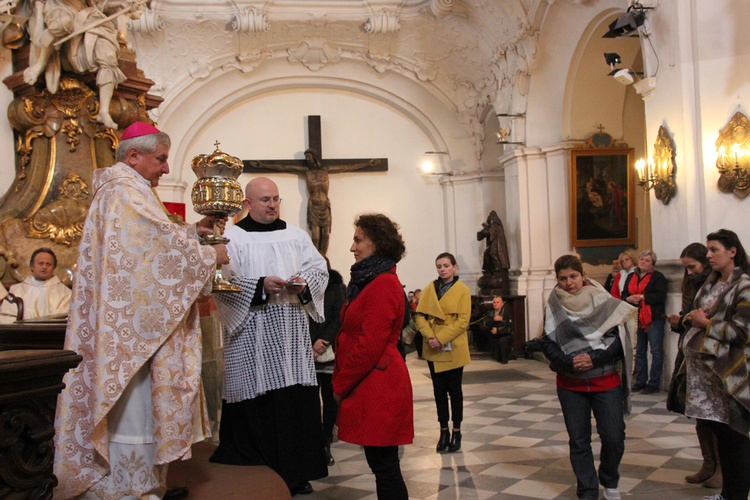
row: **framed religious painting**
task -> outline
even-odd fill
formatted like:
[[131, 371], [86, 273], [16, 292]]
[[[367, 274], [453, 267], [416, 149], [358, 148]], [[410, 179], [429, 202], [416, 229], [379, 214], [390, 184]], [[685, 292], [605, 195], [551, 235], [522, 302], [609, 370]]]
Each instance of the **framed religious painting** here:
[[570, 153], [571, 177], [571, 239], [573, 247], [618, 246], [635, 246], [635, 183], [632, 148], [572, 149]]

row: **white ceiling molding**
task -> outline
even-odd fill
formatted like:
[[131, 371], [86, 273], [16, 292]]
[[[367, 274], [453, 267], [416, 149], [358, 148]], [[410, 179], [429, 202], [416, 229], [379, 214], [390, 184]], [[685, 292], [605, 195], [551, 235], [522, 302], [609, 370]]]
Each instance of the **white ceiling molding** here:
[[479, 119], [480, 110], [491, 104], [501, 113], [525, 113], [529, 83], [537, 53], [538, 32], [531, 26], [538, 9], [546, 9], [547, 3], [528, 0], [335, 0], [328, 1], [282, 0], [155, 0], [154, 11], [166, 21], [161, 32], [133, 31], [139, 64], [166, 99], [192, 79], [212, 79], [215, 72], [238, 71], [249, 75], [271, 60], [282, 58], [299, 67], [296, 73], [316, 72], [347, 60], [361, 61], [377, 73], [395, 72], [424, 85], [430, 93], [443, 96], [454, 104], [456, 116], [472, 134], [477, 159], [483, 154], [484, 128]]

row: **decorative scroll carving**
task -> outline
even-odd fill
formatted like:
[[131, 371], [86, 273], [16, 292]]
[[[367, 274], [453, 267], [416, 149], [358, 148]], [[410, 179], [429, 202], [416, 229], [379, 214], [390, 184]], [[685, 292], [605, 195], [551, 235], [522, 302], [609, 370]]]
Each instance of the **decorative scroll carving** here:
[[329, 63], [334, 63], [339, 61], [341, 57], [341, 49], [332, 47], [327, 40], [320, 38], [315, 38], [310, 40], [304, 41], [295, 49], [291, 49], [287, 50], [289, 62], [300, 62], [312, 71], [317, 71]]
[[[51, 499], [53, 488], [58, 484], [53, 472], [54, 448], [53, 444], [54, 430], [53, 424], [57, 395], [63, 387], [62, 376], [80, 362], [81, 357], [72, 351], [58, 350], [0, 350], [0, 378], [3, 382], [0, 392], [0, 498], [17, 499]], [[25, 333], [36, 338], [34, 327], [25, 325]], [[4, 338], [5, 330], [0, 330]]]
[[202, 79], [207, 77], [211, 74], [212, 66], [209, 58], [204, 58], [202, 57], [193, 59], [191, 66], [190, 64], [189, 72], [192, 77], [196, 79]]
[[253, 71], [258, 68], [263, 61], [273, 56], [272, 52], [268, 51], [263, 51], [261, 52], [256, 52], [243, 54], [236, 56], [234, 61], [228, 63], [222, 66], [222, 71], [227, 71], [231, 69], [237, 69], [243, 73], [248, 73]]
[[387, 9], [383, 9], [379, 12], [368, 15], [363, 27], [366, 32], [372, 34], [385, 34], [398, 32], [400, 29], [400, 22], [399, 15], [395, 12]]
[[41, 130], [27, 130], [24, 136], [19, 135], [17, 139], [17, 144], [16, 151], [20, 156], [20, 169], [17, 175], [15, 188], [15, 192], [18, 192], [25, 183], [27, 176], [27, 167], [30, 161], [33, 149], [32, 142], [43, 134]]
[[16, 253], [0, 245], [0, 277], [5, 275], [7, 271], [13, 279], [19, 282], [23, 281], [24, 277], [18, 272], [19, 262]]
[[130, 28], [133, 32], [148, 33], [153, 33], [161, 31], [165, 27], [165, 22], [162, 16], [151, 9], [146, 8], [138, 19], [134, 19], [130, 21]]
[[267, 16], [263, 11], [250, 7], [246, 7], [243, 12], [231, 15], [231, 26], [233, 31], [245, 33], [256, 33], [268, 31], [270, 27]]
[[89, 193], [88, 186], [78, 174], [70, 173], [58, 190], [59, 199], [49, 204], [37, 212], [31, 217], [24, 220], [28, 225], [28, 236], [34, 238], [49, 238], [53, 241], [60, 244], [69, 245], [80, 237], [88, 209], [88, 197]]
[[441, 17], [449, 15], [453, 9], [455, 5], [455, 0], [432, 0], [430, 4], [430, 9], [433, 14], [437, 17]]

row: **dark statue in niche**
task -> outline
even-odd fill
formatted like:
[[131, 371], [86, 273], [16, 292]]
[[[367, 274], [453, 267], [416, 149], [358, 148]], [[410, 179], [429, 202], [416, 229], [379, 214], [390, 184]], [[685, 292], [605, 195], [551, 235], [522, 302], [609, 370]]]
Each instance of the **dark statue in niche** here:
[[487, 240], [487, 246], [484, 252], [482, 268], [483, 274], [478, 283], [481, 295], [507, 295], [509, 291], [509, 283], [508, 272], [510, 267], [508, 250], [503, 223], [497, 214], [493, 209], [488, 216], [486, 222], [482, 222], [482, 228], [477, 234], [477, 241]]

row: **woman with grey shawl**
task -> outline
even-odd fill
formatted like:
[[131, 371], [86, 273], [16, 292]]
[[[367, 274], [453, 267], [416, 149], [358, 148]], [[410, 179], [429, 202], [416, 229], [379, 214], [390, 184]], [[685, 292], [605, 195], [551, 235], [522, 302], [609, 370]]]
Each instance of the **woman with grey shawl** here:
[[[624, 416], [630, 411], [628, 376], [631, 372], [632, 347], [629, 335], [637, 329], [637, 308], [614, 298], [601, 285], [586, 278], [581, 260], [573, 255], [564, 255], [555, 261], [555, 271], [558, 284], [551, 293], [545, 311], [544, 334], [541, 338], [541, 348], [550, 361], [550, 368], [557, 373], [557, 391], [569, 438], [571, 465], [577, 479], [577, 494], [579, 499], [599, 500], [599, 483], [604, 487], [604, 499], [617, 500], [621, 498], [618, 488], [619, 476], [618, 468], [624, 452], [625, 430]], [[601, 442], [600, 466], [597, 475], [591, 444], [591, 415], [593, 411]]]

